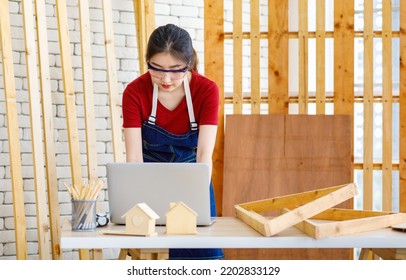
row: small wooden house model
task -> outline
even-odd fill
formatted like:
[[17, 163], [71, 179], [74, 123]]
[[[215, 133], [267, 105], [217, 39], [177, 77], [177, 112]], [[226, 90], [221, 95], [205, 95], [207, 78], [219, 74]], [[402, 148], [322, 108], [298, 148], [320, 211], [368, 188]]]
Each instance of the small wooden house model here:
[[137, 204], [124, 214], [122, 217], [125, 217], [126, 230], [125, 231], [126, 234], [136, 235], [151, 236], [157, 235], [157, 232], [155, 230], [155, 222], [159, 217], [145, 202]]
[[171, 203], [169, 211], [166, 214], [166, 233], [170, 235], [173, 234], [187, 235], [190, 234], [197, 234], [197, 228], [196, 230], [197, 222], [197, 213], [194, 211], [183, 202], [179, 202], [175, 203]]

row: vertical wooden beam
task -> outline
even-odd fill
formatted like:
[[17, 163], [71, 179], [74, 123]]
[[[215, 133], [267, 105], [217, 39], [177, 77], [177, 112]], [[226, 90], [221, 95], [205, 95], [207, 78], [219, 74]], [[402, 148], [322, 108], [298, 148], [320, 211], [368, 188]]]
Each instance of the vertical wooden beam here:
[[59, 194], [58, 192], [56, 166], [56, 157], [55, 150], [52, 99], [50, 79], [48, 42], [47, 35], [45, 0], [35, 0], [37, 41], [39, 61], [39, 70], [40, 84], [42, 96], [42, 108], [44, 141], [44, 145], [46, 164], [46, 173], [48, 193], [48, 205], [49, 219], [51, 227], [51, 233], [52, 255], [53, 259], [57, 260], [62, 258], [62, 254], [60, 248], [60, 233], [61, 229], [60, 224]]
[[[80, 154], [78, 130], [77, 123], [76, 104], [74, 88], [74, 81], [71, 61], [71, 57], [68, 20], [67, 15], [66, 0], [60, 0], [56, 2], [59, 38], [62, 67], [64, 89], [65, 93], [65, 103], [67, 123], [69, 144], [72, 179], [72, 184], [80, 186], [82, 183], [82, 175], [80, 159]], [[90, 259], [89, 251], [81, 249], [79, 252], [80, 259]]]
[[122, 133], [120, 118], [121, 110], [117, 89], [117, 73], [115, 49], [114, 39], [113, 22], [112, 13], [111, 0], [103, 0], [103, 19], [105, 38], [106, 61], [107, 67], [107, 75], [109, 91], [109, 97], [110, 111], [112, 134], [112, 141], [114, 154], [114, 158], [116, 162], [123, 162], [124, 160], [123, 148]]
[[259, 0], [252, 0], [250, 3], [250, 13], [251, 35], [251, 49], [250, 47], [251, 55], [251, 114], [260, 114], [261, 97], [260, 82], [260, 4]]
[[18, 121], [18, 117], [15, 87], [12, 48], [12, 42], [10, 30], [10, 22], [8, 0], [0, 0], [0, 35], [3, 73], [7, 125], [11, 175], [14, 217], [16, 249], [16, 257], [20, 260], [27, 259], [27, 247], [26, 226], [24, 206], [24, 197], [20, 147]]
[[243, 58], [243, 44], [242, 21], [242, 0], [234, 0], [233, 3], [233, 114], [241, 114], [243, 106], [243, 91], [242, 87], [243, 77], [242, 73], [243, 69], [242, 56]]
[[298, 2], [299, 8], [299, 28], [298, 32], [299, 46], [299, 92], [298, 96], [299, 108], [299, 114], [308, 114], [308, 0], [303, 0]]
[[334, 114], [347, 114], [353, 116], [354, 112], [354, 0], [335, 0], [334, 3]]
[[400, 136], [399, 143], [400, 154], [399, 165], [399, 195], [400, 201], [399, 203], [401, 212], [406, 212], [406, 1], [400, 1], [400, 94], [399, 100], [400, 114], [399, 119], [400, 125], [399, 138]]
[[325, 114], [325, 40], [326, 36], [325, 27], [325, 0], [316, 0], [316, 114]]
[[373, 67], [374, 56], [373, 51], [373, 0], [364, 0], [364, 31], [363, 35], [364, 43], [364, 97], [363, 101], [364, 111], [364, 129], [363, 174], [363, 210], [373, 210]]
[[[350, 115], [353, 123], [354, 119], [354, 0], [334, 0], [334, 114], [343, 114]], [[354, 158], [353, 151], [354, 141], [351, 141], [352, 158]], [[352, 135], [354, 135], [354, 127], [352, 124]], [[353, 172], [350, 177], [353, 178]]]
[[82, 184], [82, 176], [80, 158], [79, 142], [77, 121], [75, 93], [74, 90], [74, 82], [72, 65], [71, 60], [71, 54], [67, 13], [66, 0], [60, 0], [56, 1], [58, 28], [60, 48], [62, 69], [64, 90], [67, 125], [69, 144], [70, 156], [72, 179], [72, 183], [78, 186]]
[[34, 173], [34, 178], [36, 201], [36, 207], [37, 227], [39, 254], [39, 259], [50, 259], [49, 243], [50, 239], [48, 218], [46, 196], [46, 186], [44, 168], [44, 154], [41, 121], [41, 98], [39, 93], [38, 76], [35, 42], [34, 24], [33, 19], [33, 6], [31, 0], [23, 0], [22, 4], [23, 10], [23, 15], [25, 42], [27, 74], [30, 112], [31, 136]]
[[382, 1], [383, 22], [382, 29], [382, 39], [383, 71], [383, 120], [382, 167], [382, 199], [383, 211], [392, 212], [392, 110], [392, 35], [392, 1]]
[[268, 96], [269, 114], [287, 114], [289, 107], [288, 78], [288, 1], [286, 0], [269, 0], [268, 5], [268, 23], [269, 29], [268, 36], [268, 54], [269, 58], [268, 73], [269, 84], [268, 87]]
[[207, 77], [215, 81], [219, 88], [220, 100], [219, 117], [219, 121], [215, 148], [213, 156], [213, 169], [212, 180], [216, 195], [217, 213], [220, 217], [222, 207], [223, 175], [224, 153], [224, 28], [223, 1], [211, 0], [206, 0], [204, 3], [204, 45], [205, 68], [204, 72]]
[[98, 179], [97, 170], [96, 134], [94, 110], [93, 81], [92, 75], [93, 71], [92, 66], [92, 57], [90, 37], [89, 5], [88, 0], [79, 0], [80, 33], [81, 43], [83, 86], [84, 103], [86, 135], [87, 164], [89, 181]]
[[134, 9], [134, 13], [136, 26], [138, 49], [139, 65], [141, 74], [147, 71], [146, 62], [144, 58], [147, 49], [147, 45], [149, 37], [155, 27], [154, 0], [133, 0]]

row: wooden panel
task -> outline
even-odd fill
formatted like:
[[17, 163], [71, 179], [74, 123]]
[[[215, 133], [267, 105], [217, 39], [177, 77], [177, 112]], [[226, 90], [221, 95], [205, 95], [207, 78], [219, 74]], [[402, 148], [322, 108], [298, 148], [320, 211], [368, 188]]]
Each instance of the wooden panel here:
[[400, 124], [399, 141], [400, 148], [399, 171], [399, 187], [400, 207], [400, 211], [406, 212], [406, 1], [400, 1], [400, 30], [402, 31], [400, 35], [400, 96], [399, 101], [400, 113], [399, 120]]
[[260, 13], [259, 0], [254, 0], [250, 2], [250, 13], [251, 35], [251, 114], [260, 114], [261, 97], [260, 88], [260, 33]]
[[334, 3], [334, 114], [346, 114], [353, 115], [354, 111], [354, 0], [335, 0]]
[[36, 201], [36, 207], [37, 227], [39, 254], [39, 259], [50, 259], [50, 250], [49, 245], [50, 237], [49, 230], [50, 226], [48, 220], [45, 177], [44, 166], [44, 154], [41, 121], [41, 99], [39, 91], [37, 63], [35, 41], [34, 25], [33, 18], [33, 6], [31, 0], [22, 1], [26, 55], [27, 76], [29, 97], [32, 151], [34, 170], [34, 178]]
[[364, 109], [364, 129], [363, 174], [363, 209], [368, 210], [373, 210], [373, 67], [374, 58], [373, 49], [373, 0], [366, 0], [364, 3], [364, 97], [363, 101]]
[[93, 81], [92, 74], [93, 74], [91, 44], [89, 12], [89, 5], [88, 0], [80, 0], [79, 3], [80, 30], [82, 62], [83, 86], [84, 103], [85, 117], [86, 149], [88, 176], [89, 180], [98, 180], [97, 169], [96, 133], [94, 110]]
[[268, 24], [269, 28], [268, 35], [268, 55], [269, 59], [268, 70], [268, 96], [269, 114], [287, 114], [288, 112], [289, 101], [288, 88], [288, 17], [288, 1], [284, 0], [269, 0], [268, 5]]
[[20, 154], [20, 148], [17, 105], [16, 100], [16, 95], [14, 75], [12, 48], [12, 42], [10, 30], [10, 22], [8, 0], [0, 0], [0, 34], [2, 62], [6, 111], [6, 116], [7, 126], [11, 176], [13, 205], [16, 249], [16, 257], [20, 260], [27, 259], [27, 245], [26, 226], [24, 206], [24, 198], [23, 185], [22, 170]]
[[122, 128], [120, 120], [121, 109], [117, 89], [117, 73], [115, 49], [114, 39], [113, 22], [112, 13], [111, 0], [105, 0], [103, 3], [103, 11], [105, 42], [106, 58], [107, 72], [107, 76], [109, 91], [109, 96], [110, 114], [112, 134], [112, 141], [114, 158], [116, 162], [124, 162], [122, 134]]
[[62, 253], [60, 249], [60, 215], [56, 167], [56, 155], [55, 150], [52, 99], [50, 78], [49, 61], [49, 54], [47, 33], [45, 1], [43, 0], [36, 0], [35, 3], [36, 17], [36, 25], [39, 62], [39, 73], [42, 98], [42, 108], [44, 141], [44, 145], [46, 164], [46, 173], [48, 193], [48, 201], [49, 217], [51, 228], [52, 257], [56, 260], [62, 258]]
[[243, 69], [242, 57], [243, 57], [243, 43], [242, 32], [242, 0], [234, 0], [233, 3], [233, 114], [242, 114], [243, 95], [243, 91], [242, 87], [243, 77], [242, 73]]
[[307, 0], [303, 0], [298, 2], [299, 10], [299, 28], [298, 32], [299, 42], [299, 92], [298, 96], [299, 108], [299, 114], [308, 114], [308, 15]]
[[383, 59], [382, 63], [383, 73], [382, 77], [383, 89], [383, 114], [382, 155], [382, 162], [383, 166], [382, 175], [382, 209], [385, 211], [392, 211], [392, 124], [392, 49], [392, 1], [382, 1], [382, 8], [383, 21], [382, 30], [382, 55]]
[[67, 126], [69, 143], [70, 159], [71, 164], [72, 184], [78, 185], [82, 185], [82, 176], [80, 158], [79, 139], [78, 132], [75, 94], [74, 89], [73, 68], [72, 68], [70, 43], [69, 34], [69, 30], [67, 14], [66, 1], [64, 0], [56, 1], [57, 12], [58, 28], [60, 48], [62, 68], [64, 91]]
[[325, 114], [325, 40], [326, 36], [325, 27], [325, 0], [316, 0], [317, 5], [316, 8], [316, 114]]
[[223, 191], [223, 173], [224, 151], [224, 41], [223, 32], [224, 30], [223, 1], [207, 0], [204, 3], [205, 16], [204, 25], [205, 48], [204, 49], [205, 65], [204, 72], [206, 77], [215, 81], [219, 88], [220, 99], [219, 120], [216, 142], [213, 157], [213, 169], [212, 180], [215, 191], [217, 208], [217, 215], [221, 215]]
[[[234, 205], [246, 202], [286, 195], [332, 186], [342, 185], [351, 182], [353, 169], [351, 144], [352, 140], [352, 125], [350, 116], [331, 116], [321, 115], [317, 116], [297, 115], [229, 115], [227, 119], [225, 146], [223, 216], [234, 216]], [[227, 258], [250, 259], [305, 259], [309, 258], [318, 259], [347, 259], [350, 255], [349, 250], [240, 250], [236, 251], [226, 250]], [[344, 206], [349, 207], [348, 202]]]
[[154, 0], [133, 0], [134, 7], [134, 11], [135, 21], [136, 25], [138, 54], [139, 61], [140, 73], [145, 73], [147, 70], [145, 58], [147, 47], [148, 39], [150, 35], [155, 28]]

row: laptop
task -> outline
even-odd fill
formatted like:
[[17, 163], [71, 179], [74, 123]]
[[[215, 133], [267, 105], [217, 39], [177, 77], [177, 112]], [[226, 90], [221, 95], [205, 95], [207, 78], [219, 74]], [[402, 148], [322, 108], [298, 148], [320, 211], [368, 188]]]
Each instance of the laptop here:
[[210, 214], [210, 192], [209, 188], [210, 184], [209, 168], [207, 164], [201, 163], [107, 163], [107, 176], [108, 198], [110, 219], [112, 223], [121, 224], [125, 224], [125, 219], [121, 216], [138, 203], [145, 203], [160, 217], [156, 221], [156, 225], [165, 225], [166, 221], [166, 213], [169, 211], [170, 203], [182, 201], [190, 208], [197, 213], [197, 226], [204, 226], [209, 225], [214, 221]]

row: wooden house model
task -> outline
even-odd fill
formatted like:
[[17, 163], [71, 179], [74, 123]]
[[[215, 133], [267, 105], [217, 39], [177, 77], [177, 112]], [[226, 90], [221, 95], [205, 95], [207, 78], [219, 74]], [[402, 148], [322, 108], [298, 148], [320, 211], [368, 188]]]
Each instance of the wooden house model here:
[[138, 203], [128, 211], [121, 217], [125, 217], [126, 231], [125, 229], [126, 234], [138, 235], [149, 236], [153, 236], [158, 234], [155, 230], [155, 223], [159, 216], [145, 203]]
[[171, 203], [169, 211], [166, 214], [166, 232], [168, 235], [172, 235], [178, 234], [180, 235], [197, 234], [197, 228], [196, 230], [197, 222], [197, 213], [189, 207], [183, 202], [179, 202], [175, 203]]

